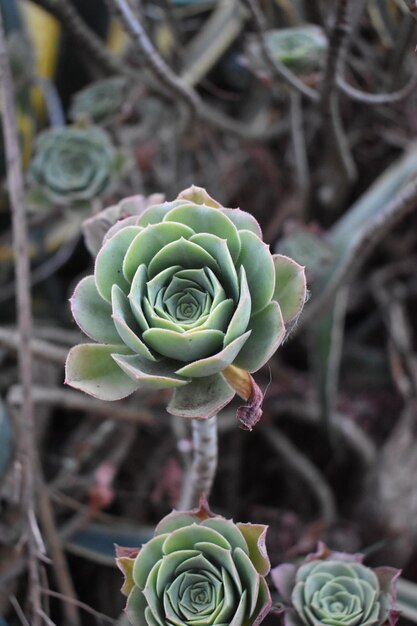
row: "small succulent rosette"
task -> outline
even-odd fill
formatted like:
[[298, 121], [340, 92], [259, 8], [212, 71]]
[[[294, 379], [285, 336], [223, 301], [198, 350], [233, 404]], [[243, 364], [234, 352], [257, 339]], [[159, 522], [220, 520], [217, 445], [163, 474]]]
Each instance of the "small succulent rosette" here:
[[75, 95], [72, 101], [69, 113], [70, 118], [77, 122], [82, 122], [86, 121], [105, 126], [117, 119], [126, 102], [129, 90], [129, 81], [124, 77], [112, 77], [98, 81], [84, 88]]
[[126, 610], [129, 621], [134, 626], [208, 626], [212, 625], [255, 626], [261, 623], [269, 611], [271, 604], [270, 594], [265, 579], [271, 566], [265, 549], [266, 526], [250, 524], [235, 524], [230, 520], [214, 515], [203, 505], [197, 510], [186, 512], [173, 512], [162, 520], [156, 528], [155, 536], [139, 550], [117, 548], [117, 563], [126, 576], [122, 591], [128, 597]]
[[103, 400], [119, 400], [139, 389], [174, 389], [168, 408], [170, 414], [203, 419], [215, 414], [233, 398], [236, 391], [247, 401], [253, 390], [250, 375], [264, 365], [282, 342], [297, 319], [305, 301], [306, 285], [304, 268], [288, 257], [271, 254], [268, 246], [263, 242], [260, 227], [251, 215], [240, 210], [224, 208], [200, 188], [193, 187], [181, 193], [175, 201], [149, 206], [139, 216], [118, 221], [107, 233], [96, 259], [94, 275], [88, 276], [79, 283], [71, 300], [73, 316], [81, 329], [96, 342], [76, 346], [70, 351], [66, 365], [66, 383]]
[[[286, 66], [298, 75], [302, 76], [320, 70], [324, 63], [328, 45], [326, 34], [319, 26], [306, 24], [301, 26], [275, 30], [270, 30], [265, 33], [265, 42], [272, 58]], [[263, 52], [257, 37], [249, 35], [246, 42], [244, 63], [259, 77], [270, 77], [270, 69], [264, 58]]]
[[31, 187], [28, 200], [33, 207], [91, 207], [92, 201], [110, 192], [120, 172], [122, 164], [122, 157], [115, 149], [108, 134], [100, 128], [91, 126], [86, 128], [67, 127], [50, 129], [39, 135], [36, 141], [34, 155], [31, 161], [29, 171]]
[[399, 615], [395, 607], [396, 591], [396, 581], [401, 571], [388, 567], [380, 567], [373, 569], [363, 565], [363, 555], [332, 552], [321, 543], [317, 553], [310, 555], [302, 565], [298, 566], [287, 564], [280, 565], [271, 571], [273, 581], [284, 603], [284, 618], [285, 626], [381, 626], [385, 623], [394, 626]]

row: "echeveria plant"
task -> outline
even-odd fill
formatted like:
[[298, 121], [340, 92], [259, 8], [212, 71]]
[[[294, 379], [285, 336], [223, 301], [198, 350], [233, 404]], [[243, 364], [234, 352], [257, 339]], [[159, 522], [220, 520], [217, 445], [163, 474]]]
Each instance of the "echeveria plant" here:
[[[265, 33], [265, 42], [272, 57], [289, 68], [294, 72], [301, 75], [317, 71], [322, 67], [328, 46], [326, 34], [318, 25], [306, 25], [276, 30], [270, 30]], [[255, 73], [270, 74], [267, 66], [257, 37], [250, 35], [247, 40], [246, 47], [246, 61], [248, 65]]]
[[71, 127], [49, 129], [37, 137], [34, 156], [30, 164], [30, 174], [33, 190], [47, 202], [57, 206], [72, 206], [78, 204], [85, 204], [109, 191], [114, 181], [114, 176], [118, 166], [118, 156], [107, 133], [98, 127], [79, 128]]
[[201, 189], [194, 187], [180, 194], [175, 201], [150, 206], [134, 221], [129, 217], [113, 226], [97, 256], [94, 274], [83, 279], [76, 288], [71, 301], [73, 315], [80, 328], [97, 343], [80, 344], [70, 351], [66, 366], [66, 382], [98, 398], [112, 400], [123, 398], [139, 388], [171, 388], [175, 391], [167, 410], [173, 414], [188, 417], [206, 418], [216, 413], [232, 399], [238, 386], [236, 373], [241, 371], [254, 372], [265, 364], [281, 343], [302, 309], [306, 292], [304, 268], [288, 257], [271, 254], [256, 220], [249, 214], [237, 209], [224, 208]]
[[128, 89], [128, 80], [121, 76], [104, 79], [86, 87], [75, 95], [72, 102], [69, 113], [71, 118], [76, 121], [86, 120], [98, 124], [106, 124], [112, 121], [120, 112], [125, 102]]
[[362, 564], [363, 555], [332, 552], [321, 544], [317, 553], [309, 556], [303, 564], [298, 567], [290, 564], [283, 564], [273, 569], [271, 573], [274, 582], [285, 604], [285, 626], [381, 626], [385, 624], [395, 625], [399, 613], [395, 608], [395, 582], [401, 572], [391, 567], [380, 567], [372, 569]]
[[270, 567], [265, 548], [266, 525], [235, 524], [230, 520], [211, 514], [205, 506], [197, 510], [186, 512], [172, 512], [157, 525], [155, 536], [138, 551], [130, 549], [118, 549], [118, 564], [126, 576], [122, 590], [128, 597], [126, 611], [132, 626], [208, 626], [212, 625], [255, 626], [261, 622], [269, 610], [271, 603], [269, 591], [265, 579]]

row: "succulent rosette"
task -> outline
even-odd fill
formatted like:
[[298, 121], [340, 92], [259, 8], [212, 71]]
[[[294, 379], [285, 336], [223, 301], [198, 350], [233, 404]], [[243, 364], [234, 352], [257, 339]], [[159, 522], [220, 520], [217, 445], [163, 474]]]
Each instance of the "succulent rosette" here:
[[[275, 30], [270, 30], [265, 33], [265, 41], [270, 53], [275, 60], [283, 64], [299, 75], [304, 75], [319, 70], [323, 65], [328, 45], [326, 34], [318, 25], [308, 25]], [[266, 64], [258, 39], [253, 36], [249, 36], [246, 45], [246, 61], [248, 65], [255, 73], [269, 74], [270, 70]]]
[[149, 206], [133, 223], [131, 217], [116, 223], [110, 230], [96, 259], [94, 275], [84, 278], [77, 286], [71, 301], [73, 315], [80, 328], [92, 339], [98, 342], [76, 346], [70, 351], [66, 366], [66, 383], [104, 400], [118, 400], [140, 388], [175, 389], [167, 411], [184, 417], [205, 418], [216, 413], [232, 399], [238, 385], [232, 386], [238, 371], [254, 372], [265, 364], [281, 343], [302, 309], [306, 291], [304, 268], [285, 256], [271, 254], [262, 237], [258, 223], [251, 215], [240, 210], [223, 208], [203, 190], [195, 187], [185, 191], [175, 201]]
[[71, 104], [69, 115], [72, 120], [79, 121], [86, 120], [98, 124], [108, 124], [119, 115], [125, 103], [128, 90], [128, 80], [124, 77], [110, 77], [96, 82], [86, 87], [75, 95]]
[[30, 177], [35, 191], [48, 202], [58, 206], [70, 206], [78, 204], [85, 204], [109, 191], [114, 181], [115, 170], [117, 169], [118, 156], [107, 133], [98, 127], [78, 128], [70, 127], [48, 129], [37, 138], [34, 156], [30, 164]]
[[157, 527], [155, 536], [138, 551], [130, 549], [117, 549], [118, 563], [126, 577], [122, 590], [128, 597], [126, 610], [130, 623], [134, 626], [208, 626], [212, 625], [255, 626], [261, 622], [269, 611], [271, 600], [265, 577], [269, 573], [270, 566], [265, 547], [266, 526], [249, 524], [235, 524], [230, 520], [211, 514], [206, 507], [187, 512], [174, 512], [163, 519]]
[[395, 605], [396, 592], [395, 584], [400, 572], [390, 567], [369, 568], [363, 564], [363, 555], [332, 552], [321, 544], [317, 553], [309, 556], [301, 566], [283, 564], [273, 569], [271, 573], [274, 582], [285, 604], [285, 626], [381, 626], [385, 624], [395, 625], [398, 615]]

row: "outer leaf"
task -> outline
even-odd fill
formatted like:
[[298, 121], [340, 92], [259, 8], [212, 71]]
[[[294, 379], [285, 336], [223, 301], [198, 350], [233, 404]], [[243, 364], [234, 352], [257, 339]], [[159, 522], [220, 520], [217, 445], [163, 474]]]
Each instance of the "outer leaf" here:
[[127, 375], [138, 382], [141, 388], [158, 389], [177, 387], [185, 385], [190, 382], [190, 379], [183, 378], [175, 375], [172, 364], [162, 361], [155, 363], [142, 358], [136, 355], [121, 355], [113, 354], [113, 358], [116, 362]]
[[253, 332], [238, 355], [234, 363], [235, 366], [245, 369], [252, 373], [261, 368], [270, 358], [279, 346], [285, 335], [285, 329], [279, 305], [275, 302], [271, 302], [267, 307], [252, 317], [249, 326]]
[[192, 185], [188, 188], [179, 193], [178, 199], [190, 201], [192, 203], [198, 205], [204, 205], [215, 208], [221, 208], [221, 204], [219, 203], [210, 196], [204, 188]]
[[249, 551], [247, 543], [238, 525], [234, 524], [232, 520], [228, 520], [221, 517], [214, 517], [204, 521], [203, 521], [201, 525], [215, 530], [221, 534], [229, 543], [233, 549], [238, 547], [249, 555]]
[[252, 331], [248, 331], [248, 332], [239, 337], [218, 353], [213, 356], [198, 360], [183, 367], [175, 372], [182, 376], [189, 376], [193, 378], [198, 378], [212, 375], [222, 371], [232, 363], [248, 339]]
[[193, 379], [191, 383], [182, 388], [176, 389], [167, 409], [169, 413], [182, 417], [204, 419], [210, 417], [215, 414], [233, 399], [235, 392], [226, 382], [220, 373], [215, 375], [197, 379]]
[[250, 231], [255, 234], [258, 238], [262, 240], [262, 231], [260, 226], [256, 219], [249, 213], [245, 212], [238, 208], [221, 208], [221, 212], [227, 216], [235, 225], [239, 231], [244, 230]]
[[154, 566], [163, 556], [162, 547], [166, 539], [170, 535], [162, 534], [155, 537], [149, 541], [143, 546], [136, 559], [133, 570], [133, 577], [136, 584], [140, 589], [144, 589], [149, 575]]
[[112, 353], [130, 354], [130, 352], [124, 345], [81, 344], [74, 347], [69, 352], [66, 363], [66, 376], [65, 383], [90, 395], [103, 400], [119, 400], [131, 394], [138, 388], [138, 384], [126, 375], [118, 366], [112, 358]]
[[270, 570], [270, 562], [266, 550], [265, 539], [268, 528], [268, 526], [257, 524], [251, 524], [237, 524], [238, 527], [245, 539], [249, 550], [249, 557], [258, 572], [262, 576], [266, 576]]
[[253, 621], [252, 626], [258, 626], [265, 618], [268, 614], [272, 604], [271, 596], [269, 590], [268, 586], [264, 578], [260, 578], [260, 584], [258, 600], [253, 616], [256, 616], [255, 620]]
[[242, 247], [241, 253], [237, 262], [238, 267], [241, 263], [245, 268], [247, 279], [252, 301], [252, 312], [255, 313], [263, 309], [270, 301], [274, 293], [275, 279], [275, 270], [273, 260], [269, 250], [269, 246], [265, 244], [255, 235], [249, 231], [241, 231], [240, 236]]
[[306, 279], [304, 267], [300, 265], [290, 258], [282, 255], [274, 255], [275, 275], [275, 285], [273, 299], [277, 301], [280, 306], [284, 322], [287, 323], [297, 318], [302, 309], [306, 299]]
[[162, 222], [163, 218], [169, 211], [178, 206], [188, 205], [189, 203], [184, 200], [174, 200], [176, 201], [167, 202], [159, 204], [155, 204], [149, 207], [143, 212], [138, 220], [137, 224], [142, 227], [145, 227], [151, 224], [156, 224]]
[[99, 295], [95, 282], [94, 276], [87, 276], [79, 282], [70, 301], [72, 314], [78, 325], [84, 333], [92, 339], [100, 343], [115, 344], [120, 342], [120, 338], [117, 332], [111, 317], [112, 311], [110, 304]]
[[142, 592], [138, 587], [134, 587], [129, 595], [126, 608], [126, 612], [129, 620], [132, 626], [148, 626], [145, 616], [145, 611], [147, 607], [147, 602]]
[[95, 277], [97, 288], [101, 296], [109, 302], [111, 302], [111, 293], [112, 287], [115, 283], [127, 294], [129, 290], [129, 285], [122, 273], [123, 259], [130, 244], [141, 229], [134, 226], [128, 226], [117, 233], [110, 239], [106, 243], [100, 251], [96, 259], [95, 272]]

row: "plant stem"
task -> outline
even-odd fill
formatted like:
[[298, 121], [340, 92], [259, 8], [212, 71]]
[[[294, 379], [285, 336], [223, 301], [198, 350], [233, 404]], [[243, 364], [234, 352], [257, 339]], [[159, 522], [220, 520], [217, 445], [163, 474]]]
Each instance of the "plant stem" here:
[[208, 499], [210, 494], [217, 467], [218, 450], [217, 423], [217, 416], [215, 415], [204, 420], [192, 419], [191, 424], [192, 428], [193, 458], [191, 465], [185, 475], [180, 501], [178, 506], [179, 510], [188, 510], [198, 505], [200, 497], [204, 495]]

